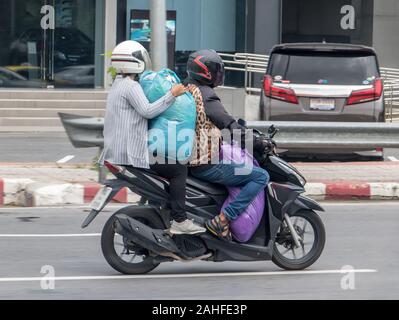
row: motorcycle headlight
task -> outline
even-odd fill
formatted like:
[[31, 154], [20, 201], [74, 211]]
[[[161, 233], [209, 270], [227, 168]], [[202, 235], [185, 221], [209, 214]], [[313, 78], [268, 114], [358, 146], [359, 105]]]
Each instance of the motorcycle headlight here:
[[294, 169], [291, 167], [283, 163], [281, 163], [282, 166], [293, 175], [298, 179], [302, 186], [305, 186], [307, 182], [305, 178]]
[[294, 171], [295, 176], [296, 176], [302, 185], [304, 187], [306, 184], [307, 183], [305, 179], [299, 174]]

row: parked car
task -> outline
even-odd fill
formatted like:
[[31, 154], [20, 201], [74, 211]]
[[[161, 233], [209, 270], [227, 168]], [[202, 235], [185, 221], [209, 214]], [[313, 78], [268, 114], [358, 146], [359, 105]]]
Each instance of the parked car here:
[[73, 66], [67, 67], [58, 71], [55, 75], [55, 83], [59, 86], [65, 87], [88, 88], [93, 88], [95, 83], [95, 69], [94, 65], [81, 65], [79, 66]]
[[[264, 77], [260, 103], [261, 119], [269, 121], [323, 121], [346, 122], [385, 122], [385, 108], [383, 94], [383, 83], [381, 78], [377, 56], [373, 48], [358, 45], [315, 43], [280, 44], [273, 48], [270, 57], [268, 68]], [[305, 155], [348, 154], [347, 150], [336, 149], [316, 150], [291, 149], [285, 152], [288, 155]], [[354, 148], [350, 153], [381, 159], [383, 155], [383, 149], [367, 150]]]
[[[74, 65], [85, 65], [94, 63], [94, 42], [80, 30], [75, 28], [56, 28], [54, 32], [54, 60], [56, 69]], [[11, 64], [16, 65], [22, 64], [28, 62], [28, 43], [36, 43], [36, 50], [39, 57], [43, 50], [43, 29], [38, 28], [25, 31], [20, 37], [11, 44], [10, 49]]]
[[28, 80], [27, 78], [20, 74], [8, 68], [6, 68], [0, 67], [0, 87], [13, 88], [45, 88], [45, 83], [39, 79]]

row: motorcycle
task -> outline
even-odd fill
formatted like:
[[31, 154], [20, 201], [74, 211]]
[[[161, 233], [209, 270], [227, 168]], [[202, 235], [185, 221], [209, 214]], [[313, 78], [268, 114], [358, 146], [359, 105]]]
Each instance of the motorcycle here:
[[[264, 214], [255, 233], [247, 243], [241, 243], [219, 239], [208, 232], [198, 235], [172, 235], [168, 233], [171, 219], [169, 205], [168, 180], [149, 170], [121, 166], [105, 163], [106, 167], [117, 179], [107, 180], [92, 202], [90, 213], [83, 223], [81, 228], [86, 228], [122, 188], [126, 187], [142, 197], [139, 204], [125, 207], [115, 213], [106, 223], [102, 231], [101, 244], [103, 254], [106, 260], [114, 269], [123, 274], [144, 274], [153, 270], [162, 263], [177, 261], [185, 262], [200, 261], [220, 262], [227, 261], [271, 261], [282, 269], [289, 270], [303, 270], [315, 263], [323, 251], [326, 237], [323, 223], [316, 211], [325, 211], [317, 202], [303, 195], [306, 181], [297, 169], [279, 157], [275, 149], [263, 153], [258, 160], [261, 166], [268, 171], [271, 179], [266, 189], [266, 201]], [[205, 221], [219, 214], [222, 206], [228, 194], [226, 188], [188, 176], [186, 206], [188, 217], [200, 225], [204, 225]], [[257, 137], [266, 139], [273, 138], [279, 131], [272, 125], [267, 135], [255, 130]]]

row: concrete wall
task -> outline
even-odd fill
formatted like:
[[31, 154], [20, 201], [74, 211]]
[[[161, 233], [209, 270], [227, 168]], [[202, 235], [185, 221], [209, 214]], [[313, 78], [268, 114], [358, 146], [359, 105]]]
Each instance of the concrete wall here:
[[376, 49], [379, 55], [380, 65], [386, 67], [399, 68], [399, 1], [395, 0], [376, 0], [374, 3], [374, 20], [373, 41], [373, 45]]
[[[256, 0], [255, 5], [255, 22], [254, 29], [255, 27], [254, 44], [254, 53], [263, 54], [269, 54], [271, 50], [275, 45], [280, 43], [281, 35], [281, 0]], [[255, 74], [253, 79], [254, 87], [260, 87], [263, 76], [260, 74]]]
[[280, 42], [280, 24], [281, 0], [256, 0], [255, 7], [255, 53], [264, 54], [269, 54], [272, 47]]
[[229, 88], [217, 88], [216, 91], [222, 102], [227, 111], [231, 114], [236, 118], [245, 118], [245, 90], [242, 88], [235, 88], [237, 89]]
[[255, 95], [246, 95], [244, 89], [240, 88], [233, 89], [231, 88], [217, 88], [216, 91], [227, 111], [237, 119], [241, 118], [250, 121], [260, 120], [259, 103], [260, 97]]

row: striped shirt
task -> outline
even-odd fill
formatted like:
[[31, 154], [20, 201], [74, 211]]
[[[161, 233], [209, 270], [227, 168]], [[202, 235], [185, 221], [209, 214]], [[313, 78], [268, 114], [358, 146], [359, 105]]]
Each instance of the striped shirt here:
[[149, 168], [149, 158], [147, 140], [148, 124], [148, 120], [156, 117], [169, 108], [175, 102], [175, 98], [170, 91], [163, 97], [154, 103], [150, 104], [144, 93], [142, 88], [139, 83], [128, 77], [123, 78], [119, 75], [113, 84], [108, 96], [104, 128], [104, 149], [99, 161], [103, 166], [104, 161], [119, 165], [128, 165], [140, 168]]

